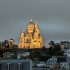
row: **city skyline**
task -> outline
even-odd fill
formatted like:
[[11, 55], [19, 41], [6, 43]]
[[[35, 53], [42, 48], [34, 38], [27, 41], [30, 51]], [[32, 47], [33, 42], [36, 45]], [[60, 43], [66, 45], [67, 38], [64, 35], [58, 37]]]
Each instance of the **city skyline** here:
[[50, 42], [48, 41], [54, 40], [54, 42], [66, 41], [70, 41], [70, 26], [69, 28], [70, 24], [70, 13], [69, 15], [70, 9], [70, 2], [69, 0], [65, 1], [67, 0], [61, 0], [63, 1], [59, 0], [60, 1], [55, 0], [51, 1], [52, 0], [42, 0], [44, 1], [40, 0], [41, 1], [35, 0], [36, 1], [30, 0], [31, 1], [27, 0], [26, 1], [20, 0], [21, 1], [17, 0], [8, 1], [10, 0], [8, 0], [4, 1], [6, 0], [1, 0], [0, 3], [0, 41], [3, 41], [7, 39], [8, 41], [11, 37], [12, 38], [14, 39], [16, 44], [18, 44], [20, 36], [21, 33], [24, 28], [25, 33], [26, 32], [26, 28], [29, 22], [31, 16], [33, 18], [33, 22], [35, 23], [37, 19], [40, 30], [40, 32], [43, 38], [44, 38], [44, 42], [46, 46], [48, 46], [46, 45]]

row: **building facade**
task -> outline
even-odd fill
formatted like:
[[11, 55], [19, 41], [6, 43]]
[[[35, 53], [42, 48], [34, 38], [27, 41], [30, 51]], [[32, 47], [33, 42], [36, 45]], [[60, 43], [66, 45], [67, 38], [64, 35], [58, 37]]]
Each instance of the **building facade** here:
[[9, 60], [6, 59], [4, 60], [0, 60], [0, 70], [32, 70], [32, 61], [29, 59], [24, 59], [20, 60], [16, 59], [7, 59]]
[[42, 35], [41, 37], [39, 27], [38, 24], [37, 20], [35, 25], [32, 21], [32, 18], [30, 18], [30, 21], [27, 27], [26, 33], [25, 35], [24, 29], [22, 32], [20, 36], [19, 45], [18, 43], [18, 48], [32, 49], [37, 48], [42, 48], [44, 45]]

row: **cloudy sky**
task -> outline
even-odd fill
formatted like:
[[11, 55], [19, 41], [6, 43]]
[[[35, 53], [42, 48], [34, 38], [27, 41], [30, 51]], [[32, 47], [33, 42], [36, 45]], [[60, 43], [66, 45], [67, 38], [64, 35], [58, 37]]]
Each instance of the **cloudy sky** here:
[[12, 38], [14, 39], [16, 44], [19, 42], [19, 38], [23, 28], [24, 28], [25, 32], [27, 27], [27, 26], [30, 20], [30, 16], [31, 17], [33, 18], [33, 22], [35, 23], [37, 19], [39, 26], [40, 32], [43, 38], [44, 38], [44, 42], [47, 47], [47, 43], [51, 40], [54, 40], [54, 42], [60, 42], [62, 39], [62, 41], [67, 40], [65, 41], [70, 41], [70, 0], [0, 0], [0, 41], [3, 41], [7, 39], [8, 41], [11, 37]]

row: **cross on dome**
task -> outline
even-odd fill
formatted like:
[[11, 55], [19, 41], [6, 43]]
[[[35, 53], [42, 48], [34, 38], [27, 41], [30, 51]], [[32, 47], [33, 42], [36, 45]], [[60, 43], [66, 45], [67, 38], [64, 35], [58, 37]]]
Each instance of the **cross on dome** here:
[[30, 22], [32, 22], [32, 16], [30, 19]]

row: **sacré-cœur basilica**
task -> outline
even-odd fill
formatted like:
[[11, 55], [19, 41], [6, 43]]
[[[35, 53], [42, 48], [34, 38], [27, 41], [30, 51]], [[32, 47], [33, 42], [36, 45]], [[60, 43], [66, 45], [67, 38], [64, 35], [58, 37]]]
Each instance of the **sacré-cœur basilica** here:
[[40, 34], [39, 25], [38, 27], [38, 23], [37, 20], [35, 25], [33, 22], [31, 17], [30, 20], [30, 21], [27, 27], [26, 33], [25, 35], [24, 29], [22, 32], [20, 36], [19, 43], [18, 44], [18, 48], [28, 49], [41, 48], [44, 46], [43, 39], [41, 35]]

